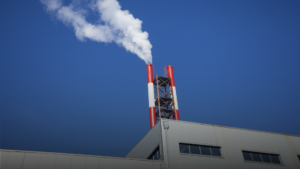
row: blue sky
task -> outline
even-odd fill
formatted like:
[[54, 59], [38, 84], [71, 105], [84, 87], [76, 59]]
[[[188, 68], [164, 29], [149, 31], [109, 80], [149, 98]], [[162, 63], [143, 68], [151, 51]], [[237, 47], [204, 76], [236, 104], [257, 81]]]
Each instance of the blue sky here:
[[[38, 1], [19, 1], [0, 1], [1, 85], [1, 149], [10, 149], [57, 152], [114, 156], [124, 156], [149, 130], [149, 121], [146, 68], [145, 62], [115, 43], [100, 43], [88, 40], [82, 42], [77, 39], [71, 26], [67, 26], [45, 11], [45, 7]], [[142, 30], [148, 32], [152, 48], [153, 62], [156, 72], [163, 73], [164, 65], [173, 65], [176, 84], [180, 116], [181, 120], [282, 133], [300, 135], [300, 46], [300, 1], [278, 1], [274, 0], [256, 1], [187, 1], [119, 0], [123, 10], [129, 10], [135, 18], [142, 20]], [[92, 12], [87, 19], [91, 22], [96, 22], [99, 16], [94, 16]], [[71, 1], [63, 1], [67, 5]]]

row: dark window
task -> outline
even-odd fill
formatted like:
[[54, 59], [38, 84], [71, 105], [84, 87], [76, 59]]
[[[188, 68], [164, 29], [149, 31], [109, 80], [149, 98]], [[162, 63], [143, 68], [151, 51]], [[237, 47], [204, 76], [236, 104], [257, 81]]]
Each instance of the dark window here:
[[180, 144], [180, 153], [190, 153], [189, 150], [189, 145], [187, 144]]
[[270, 163], [272, 163], [270, 156], [271, 155], [265, 154], [261, 154], [261, 155], [263, 162]]
[[160, 150], [158, 146], [148, 158], [149, 159], [154, 160], [158, 160], [160, 157]]
[[200, 147], [197, 145], [190, 145], [191, 154], [200, 154]]
[[212, 156], [221, 156], [221, 152], [220, 147], [205, 146], [199, 145], [188, 144], [184, 144], [180, 143], [179, 145], [180, 151], [180, 153], [193, 154], [205, 155]]
[[272, 162], [272, 163], [281, 164], [280, 160], [278, 155], [270, 155]]
[[211, 151], [213, 156], [221, 156], [221, 153], [220, 148], [216, 147], [211, 147]]
[[247, 152], [243, 152], [244, 159], [247, 161], [252, 161], [252, 158], [251, 153]]
[[261, 162], [261, 160], [262, 162], [261, 157], [259, 153], [251, 153], [252, 155], [253, 161]]
[[205, 146], [201, 146], [201, 154], [204, 155], [211, 155], [210, 148], [210, 147]]
[[253, 152], [249, 152], [243, 151], [243, 156], [245, 161], [252, 161], [266, 163], [281, 164], [281, 161], [279, 155], [271, 154], [261, 153]]
[[298, 157], [298, 158], [300, 162], [300, 154]]
[[156, 152], [153, 156], [153, 160], [156, 160], [157, 158], [157, 154]]

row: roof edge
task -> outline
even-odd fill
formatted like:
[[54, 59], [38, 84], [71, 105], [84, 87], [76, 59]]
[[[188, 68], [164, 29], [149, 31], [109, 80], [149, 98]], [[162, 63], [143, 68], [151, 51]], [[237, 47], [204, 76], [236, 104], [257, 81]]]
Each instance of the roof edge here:
[[105, 156], [90, 155], [84, 154], [76, 154], [66, 153], [50, 152], [36, 151], [20, 150], [1, 149], [0, 150], [2, 152], [13, 152], [28, 153], [32, 153], [49, 154], [62, 155], [79, 156], [88, 157], [105, 158], [111, 158], [115, 159], [132, 160], [145, 161], [158, 162], [165, 162], [162, 160], [152, 160], [146, 159], [130, 158], [121, 157]]
[[226, 128], [237, 129], [251, 131], [261, 132], [265, 133], [276, 134], [288, 136], [300, 137], [299, 135], [295, 135], [280, 133], [265, 131], [258, 130], [248, 129], [233, 127], [225, 126], [210, 124], [201, 123], [193, 122], [178, 120], [166, 119], [162, 119], [163, 121], [167, 121], [178, 122], [189, 123], [201, 125], [205, 125], [219, 127], [224, 127]]

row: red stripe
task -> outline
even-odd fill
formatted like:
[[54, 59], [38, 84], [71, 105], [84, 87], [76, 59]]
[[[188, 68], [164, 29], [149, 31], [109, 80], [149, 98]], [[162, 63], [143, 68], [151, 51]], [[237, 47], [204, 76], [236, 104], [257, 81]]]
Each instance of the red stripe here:
[[179, 113], [179, 112], [176, 108], [174, 115], [173, 116], [173, 120], [180, 120]]
[[155, 107], [151, 107], [149, 108], [150, 122], [150, 129], [156, 124], [156, 120]]
[[153, 69], [152, 64], [147, 64], [147, 73], [148, 83], [153, 83]]
[[173, 67], [171, 66], [167, 66], [168, 78], [171, 78], [171, 86], [174, 86], [175, 88], [175, 82], [174, 78]]
[[176, 108], [175, 113], [175, 120], [180, 120], [179, 113], [179, 112]]

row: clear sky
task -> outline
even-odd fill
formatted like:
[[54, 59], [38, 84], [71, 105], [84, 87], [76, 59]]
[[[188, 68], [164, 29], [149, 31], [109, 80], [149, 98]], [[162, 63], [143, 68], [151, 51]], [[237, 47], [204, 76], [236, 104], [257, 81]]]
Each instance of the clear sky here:
[[[88, 40], [82, 42], [77, 39], [71, 26], [67, 26], [48, 13], [39, 0], [26, 1], [22, 0], [15, 1], [3, 0], [0, 3], [0, 12], [1, 24], [0, 28], [1, 110], [1, 149], [9, 149], [73, 153], [123, 157], [149, 130], [149, 121], [146, 65], [144, 61], [115, 43], [100, 43]], [[142, 20], [142, 30], [148, 32], [152, 48], [153, 62], [156, 72], [162, 73], [165, 65], [173, 65], [178, 98], [179, 111], [181, 120], [282, 133], [300, 135], [300, 1], [269, 0], [229, 1], [207, 1], [191, 0], [187, 1], [163, 0], [119, 0], [123, 10], [129, 10], [135, 18]], [[97, 16], [90, 15], [89, 21], [94, 23], [98, 20]], [[71, 1], [63, 1], [67, 5]]]

